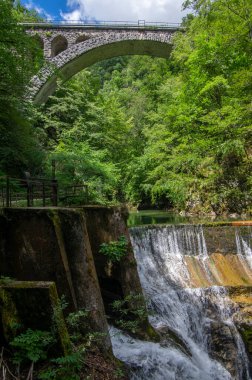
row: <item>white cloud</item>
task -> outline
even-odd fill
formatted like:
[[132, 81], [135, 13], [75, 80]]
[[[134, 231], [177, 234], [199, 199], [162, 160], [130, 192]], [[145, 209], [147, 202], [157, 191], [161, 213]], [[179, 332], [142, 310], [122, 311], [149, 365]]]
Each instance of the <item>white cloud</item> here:
[[79, 10], [78, 8], [76, 9], [75, 10], [68, 13], [63, 13], [61, 9], [60, 12], [60, 14], [61, 18], [65, 20], [66, 21], [78, 21], [82, 19], [80, 8]]
[[32, 0], [27, 0], [29, 1], [24, 4], [27, 9], [29, 10], [33, 9], [34, 10], [42, 17], [43, 17], [48, 20], [53, 20], [53, 16], [51, 15], [44, 9], [38, 5], [34, 4]]
[[67, 5], [70, 11], [65, 13], [61, 12], [61, 17], [68, 21], [77, 21], [81, 19], [95, 19], [101, 21], [130, 21], [145, 20], [151, 22], [168, 22], [175, 23], [180, 22], [185, 13], [181, 11], [183, 0], [67, 0]]

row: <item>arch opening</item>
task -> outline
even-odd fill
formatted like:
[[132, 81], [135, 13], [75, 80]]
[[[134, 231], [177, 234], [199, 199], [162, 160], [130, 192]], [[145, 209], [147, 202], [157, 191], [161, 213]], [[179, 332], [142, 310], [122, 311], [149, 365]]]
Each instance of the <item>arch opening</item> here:
[[85, 41], [89, 39], [89, 38], [91, 38], [86, 35], [82, 35], [78, 36], [75, 42], [75, 44], [77, 44]]
[[67, 40], [64, 36], [60, 35], [58, 35], [52, 40], [51, 47], [51, 58], [53, 58], [55, 57], [62, 52], [67, 49], [68, 45], [68, 41]]
[[[61, 54], [61, 58], [58, 62], [57, 55], [51, 62], [52, 66], [55, 65], [56, 71], [46, 69], [41, 71], [41, 76], [35, 77], [35, 86], [31, 86], [32, 95], [33, 101], [37, 104], [45, 103], [50, 95], [56, 90], [58, 80], [65, 82], [73, 76], [84, 69], [98, 62], [115, 57], [129, 55], [147, 55], [162, 58], [169, 58], [172, 48], [172, 44], [166, 41], [157, 41], [149, 39], [132, 39], [114, 40], [109, 43], [101, 40], [95, 41], [96, 45], [94, 44], [90, 49], [90, 44], [81, 43], [79, 49], [77, 44], [76, 44], [69, 48], [66, 55]], [[39, 85], [36, 85], [39, 77]]]

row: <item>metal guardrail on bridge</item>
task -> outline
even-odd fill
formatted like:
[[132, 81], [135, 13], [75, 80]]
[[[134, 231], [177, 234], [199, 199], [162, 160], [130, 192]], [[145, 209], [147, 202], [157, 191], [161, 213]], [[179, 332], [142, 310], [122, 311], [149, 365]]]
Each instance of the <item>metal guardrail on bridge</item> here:
[[47, 20], [39, 22], [28, 22], [30, 21], [19, 23], [27, 27], [32, 27], [36, 28], [40, 27], [49, 28], [90, 28], [105, 29], [109, 28], [116, 29], [148, 29], [161, 30], [159, 29], [166, 30], [176, 30], [181, 28], [181, 23], [156, 22], [148, 22], [144, 20], [132, 21], [109, 21], [79, 20], [73, 21], [75, 20], [67, 20], [69, 21], [53, 19], [55, 20]]

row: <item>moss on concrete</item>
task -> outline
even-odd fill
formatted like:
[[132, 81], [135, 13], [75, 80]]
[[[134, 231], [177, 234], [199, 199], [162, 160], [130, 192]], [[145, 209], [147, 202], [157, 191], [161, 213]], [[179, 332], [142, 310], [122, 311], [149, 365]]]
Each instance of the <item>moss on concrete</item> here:
[[78, 309], [85, 309], [90, 310], [90, 324], [93, 330], [104, 333], [104, 342], [103, 347], [109, 347], [108, 328], [95, 267], [86, 226], [86, 222], [83, 209], [55, 208], [44, 208], [14, 209], [3, 209], [3, 216], [6, 223], [8, 232], [5, 237], [3, 253], [0, 257], [1, 275], [16, 277], [18, 280], [55, 281], [60, 296], [64, 295], [68, 304], [66, 312], [72, 312]]
[[0, 312], [1, 320], [3, 335], [3, 341], [8, 342], [12, 341], [15, 336], [20, 325], [20, 321], [16, 307], [13, 301], [10, 293], [5, 289], [1, 287], [0, 288]]
[[64, 239], [62, 231], [61, 223], [59, 215], [59, 213], [54, 210], [51, 210], [52, 217], [51, 217], [54, 227], [57, 240], [60, 253], [62, 261], [64, 267], [67, 280], [72, 298], [75, 307], [77, 310], [77, 302], [74, 288], [72, 278], [71, 272], [69, 266], [68, 258], [67, 253], [65, 247]]
[[61, 308], [59, 306], [60, 302], [58, 296], [55, 284], [52, 282], [20, 281], [11, 281], [6, 284], [0, 284], [0, 315], [2, 323], [2, 328], [5, 342], [8, 343], [13, 340], [17, 334], [29, 328], [36, 330], [51, 331], [53, 327], [56, 331], [58, 347], [65, 355], [71, 352], [71, 345], [69, 335], [65, 323]]

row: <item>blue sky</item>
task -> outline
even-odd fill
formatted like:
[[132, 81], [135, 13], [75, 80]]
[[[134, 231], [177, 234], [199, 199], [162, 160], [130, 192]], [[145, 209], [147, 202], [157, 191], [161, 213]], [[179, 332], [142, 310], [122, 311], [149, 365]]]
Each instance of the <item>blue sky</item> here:
[[26, 5], [27, 7], [36, 9], [40, 14], [46, 18], [70, 20], [75, 21], [83, 19], [92, 19], [108, 21], [131, 21], [144, 20], [152, 22], [180, 22], [185, 13], [181, 13], [182, 4], [184, 0], [22, 0], [22, 3]]

